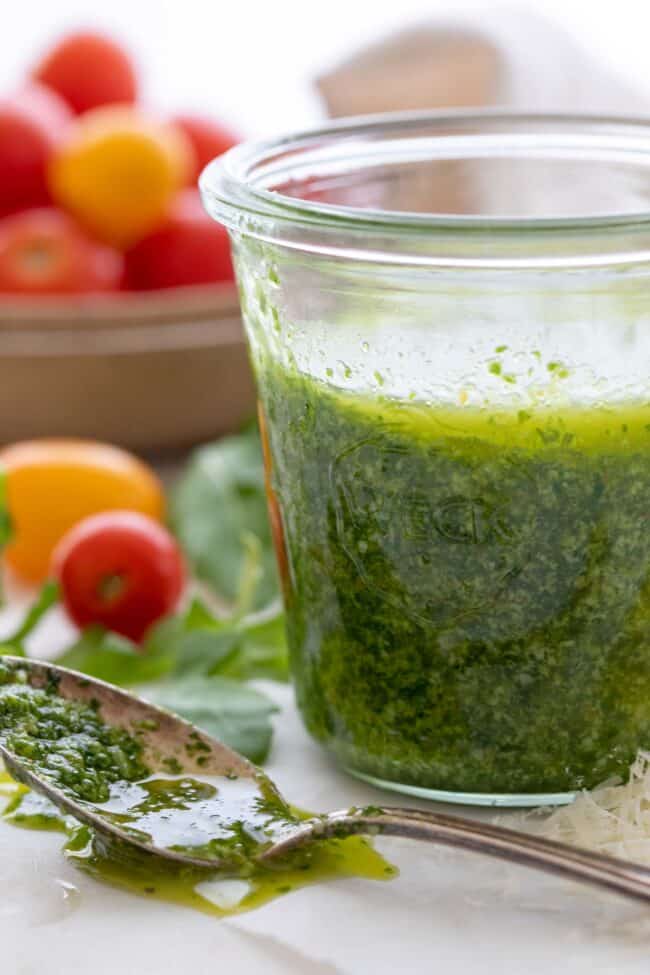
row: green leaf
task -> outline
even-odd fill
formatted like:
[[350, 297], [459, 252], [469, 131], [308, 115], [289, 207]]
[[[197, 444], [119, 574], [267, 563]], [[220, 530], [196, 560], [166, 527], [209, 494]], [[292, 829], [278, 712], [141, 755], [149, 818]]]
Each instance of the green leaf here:
[[262, 763], [268, 755], [272, 736], [270, 715], [278, 709], [265, 695], [236, 681], [221, 677], [207, 678], [196, 675], [181, 678], [169, 679], [147, 689], [146, 696], [154, 703], [162, 706], [188, 720], [256, 763]]
[[209, 672], [244, 680], [254, 678], [267, 678], [286, 682], [289, 678], [288, 656], [285, 629], [284, 614], [279, 599], [261, 612], [247, 616], [236, 622], [231, 626], [232, 642], [230, 653], [223, 656], [216, 671], [213, 667]]
[[5, 641], [0, 644], [0, 656], [18, 656], [23, 657], [26, 655], [23, 645], [11, 644], [7, 644]]
[[108, 682], [125, 687], [158, 679], [173, 670], [174, 660], [165, 646], [148, 646], [143, 650], [139, 650], [133, 643], [117, 634], [105, 630], [97, 625], [84, 630], [77, 642], [56, 659], [55, 663]]
[[15, 631], [3, 639], [0, 651], [1, 655], [12, 654], [20, 656], [25, 656], [24, 642], [38, 625], [54, 604], [58, 603], [59, 595], [59, 587], [57, 582], [49, 580], [42, 587], [37, 598], [28, 610], [22, 621]]
[[195, 599], [184, 615], [164, 622], [154, 629], [144, 650], [173, 658], [173, 672], [178, 675], [191, 674], [219, 675], [244, 680], [259, 677], [284, 681], [288, 679], [288, 658], [284, 626], [284, 615], [279, 600], [265, 610], [237, 619], [220, 620], [213, 616], [201, 601]]
[[201, 448], [194, 452], [185, 473], [170, 498], [171, 524], [192, 564], [196, 574], [211, 585], [220, 596], [233, 605], [243, 602], [237, 610], [255, 609], [266, 605], [277, 596], [279, 590], [265, 495], [263, 462], [259, 434], [252, 425], [246, 432]]
[[233, 612], [233, 616], [241, 616], [247, 613], [254, 607], [258, 591], [264, 576], [262, 543], [258, 537], [250, 532], [244, 530], [241, 535], [241, 539], [243, 550], [243, 558], [237, 592], [237, 597]]
[[[283, 613], [279, 601], [261, 612], [238, 619], [219, 620], [198, 600], [194, 600], [185, 613], [162, 621], [151, 632], [144, 646], [140, 648], [127, 639], [97, 626], [86, 628], [77, 641], [56, 659], [56, 663], [108, 682], [127, 687], [152, 681], [165, 676], [226, 676], [233, 679], [245, 680], [258, 677], [280, 680], [288, 680], [288, 667]], [[20, 653], [21, 643], [12, 642], [21, 630], [0, 645], [0, 653]]]
[[194, 626], [188, 619], [188, 614], [183, 617], [176, 617], [159, 624], [148, 639], [146, 646], [147, 652], [152, 647], [155, 653], [168, 656], [172, 662], [172, 670], [175, 675], [194, 674], [207, 674], [213, 669], [217, 669], [223, 658], [230, 653], [232, 640], [226, 632], [225, 638], [218, 626]]
[[0, 466], [0, 550], [4, 547], [12, 537], [13, 531], [13, 526], [8, 504], [7, 487], [7, 477], [5, 469]]
[[52, 606], [59, 601], [59, 584], [53, 580], [47, 580], [42, 587], [37, 598], [28, 610], [23, 620], [15, 632], [9, 637], [5, 638], [5, 642], [12, 643], [22, 643], [36, 627]]

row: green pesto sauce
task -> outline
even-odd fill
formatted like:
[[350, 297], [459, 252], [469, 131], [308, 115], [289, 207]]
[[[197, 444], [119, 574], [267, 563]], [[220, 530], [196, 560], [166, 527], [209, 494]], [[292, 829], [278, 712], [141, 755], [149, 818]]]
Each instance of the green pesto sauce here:
[[96, 707], [62, 699], [56, 692], [56, 687], [37, 689], [18, 679], [15, 671], [3, 665], [0, 660], [0, 741], [29, 767], [40, 773], [55, 787], [77, 800], [92, 803], [103, 803], [109, 798], [111, 785], [119, 781], [134, 781], [147, 775], [148, 770], [141, 760], [142, 747], [137, 740], [125, 731], [107, 726], [98, 715]]
[[[9, 799], [3, 814], [4, 821], [20, 828], [61, 832], [66, 836], [64, 851], [66, 858], [78, 868], [98, 881], [144, 897], [172, 903], [218, 917], [247, 912], [277, 898], [307, 886], [344, 877], [357, 877], [374, 880], [390, 880], [397, 872], [363, 837], [350, 837], [319, 842], [287, 861], [244, 872], [212, 871], [173, 866], [157, 858], [136, 854], [131, 848], [103, 845], [90, 829], [63, 815], [46, 799], [14, 782], [5, 774], [0, 773], [0, 798], [4, 795]], [[232, 883], [237, 884], [233, 895]]]
[[386, 781], [452, 791], [512, 793], [561, 792], [593, 786], [610, 774], [624, 773], [639, 747], [650, 747], [650, 404], [633, 404], [605, 410], [541, 407], [492, 413], [475, 407], [446, 408], [362, 397], [334, 390], [298, 373], [261, 363], [258, 376], [272, 458], [272, 484], [282, 516], [286, 554], [285, 592], [292, 666], [299, 704], [310, 731], [349, 767]]
[[[143, 762], [143, 749], [137, 735], [105, 725], [95, 706], [59, 698], [56, 685], [38, 690], [21, 680], [21, 673], [0, 664], [0, 742], [30, 769], [72, 799], [143, 842], [206, 860], [206, 869], [189, 870], [115, 840], [109, 841], [64, 815], [48, 801], [3, 777], [0, 792], [10, 796], [3, 818], [25, 828], [61, 831], [67, 835], [66, 854], [80, 867], [100, 879], [145, 895], [158, 897], [220, 915], [251, 909], [278, 895], [321, 880], [349, 875], [386, 879], [395, 873], [366, 841], [356, 838], [318, 842], [298, 852], [282, 863], [260, 866], [254, 858], [271, 843], [307, 817], [287, 805], [268, 778], [258, 771], [253, 778], [152, 773]], [[210, 890], [234, 879], [242, 883], [236, 902], [225, 907], [215, 902]], [[219, 868], [210, 869], [210, 861], [219, 860]]]
[[94, 806], [94, 811], [130, 835], [160, 848], [183, 853], [202, 859], [226, 863], [229, 872], [246, 875], [256, 870], [252, 859], [268, 845], [296, 827], [301, 820], [282, 799], [268, 779], [260, 773], [254, 778], [152, 775], [136, 782], [120, 781], [112, 784], [108, 801]]
[[68, 797], [139, 840], [160, 848], [187, 853], [200, 859], [224, 861], [236, 873], [252, 872], [254, 856], [300, 822], [267, 777], [259, 771], [250, 778], [233, 776], [205, 777], [153, 772], [143, 762], [141, 741], [129, 731], [106, 725], [95, 706], [59, 697], [56, 685], [43, 689], [30, 686], [20, 673], [0, 663], [0, 742], [30, 770], [42, 777]]

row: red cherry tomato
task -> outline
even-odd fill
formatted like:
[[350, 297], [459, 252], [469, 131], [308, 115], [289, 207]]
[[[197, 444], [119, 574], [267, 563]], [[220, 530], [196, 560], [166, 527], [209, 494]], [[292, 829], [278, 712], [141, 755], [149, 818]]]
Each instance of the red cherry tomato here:
[[190, 115], [180, 115], [172, 119], [172, 124], [183, 130], [194, 147], [196, 159], [196, 165], [190, 177], [191, 184], [195, 186], [201, 172], [210, 161], [234, 146], [240, 141], [240, 137], [227, 127], [200, 116]]
[[112, 291], [121, 287], [123, 274], [123, 259], [121, 254], [109, 247], [95, 243], [65, 214], [53, 208], [40, 208], [17, 213], [0, 220], [0, 292], [19, 294], [65, 294]]
[[134, 67], [127, 53], [109, 37], [93, 32], [77, 32], [65, 37], [49, 52], [33, 71], [33, 76], [60, 94], [77, 114], [102, 105], [116, 103], [134, 103], [137, 96], [137, 80]]
[[0, 101], [0, 215], [32, 206], [42, 205], [50, 200], [46, 180], [46, 167], [53, 153], [60, 143], [72, 115], [67, 105], [59, 96], [42, 85], [33, 83], [14, 95]]
[[100, 624], [137, 642], [141, 642], [151, 624], [174, 611], [185, 583], [185, 566], [178, 544], [163, 526], [143, 514], [125, 511], [110, 511], [88, 517], [71, 529], [58, 544], [53, 556], [53, 571], [61, 586], [63, 600], [71, 619], [81, 627], [91, 624]]
[[173, 204], [171, 212], [165, 224], [132, 247], [125, 255], [125, 283], [127, 288], [141, 290], [232, 281], [234, 277], [227, 231], [208, 216], [203, 209], [198, 192], [192, 188], [181, 192]]

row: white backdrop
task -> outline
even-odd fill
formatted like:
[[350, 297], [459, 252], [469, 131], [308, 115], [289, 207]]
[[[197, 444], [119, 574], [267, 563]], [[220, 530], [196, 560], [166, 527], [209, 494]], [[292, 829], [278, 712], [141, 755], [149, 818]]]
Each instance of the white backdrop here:
[[[322, 112], [309, 80], [359, 44], [375, 38], [390, 29], [437, 17], [453, 18], [470, 11], [477, 25], [488, 25], [500, 5], [484, 0], [469, 4], [459, 0], [247, 0], [55, 0], [0, 0], [3, 26], [0, 54], [0, 88], [8, 89], [50, 39], [71, 26], [88, 25], [107, 28], [132, 47], [140, 62], [146, 99], [164, 109], [193, 108], [212, 112], [236, 124], [247, 135], [264, 135], [315, 121]], [[624, 78], [650, 93], [650, 2], [643, 0], [523, 0], [509, 5], [541, 13], [576, 35], [582, 43]]]

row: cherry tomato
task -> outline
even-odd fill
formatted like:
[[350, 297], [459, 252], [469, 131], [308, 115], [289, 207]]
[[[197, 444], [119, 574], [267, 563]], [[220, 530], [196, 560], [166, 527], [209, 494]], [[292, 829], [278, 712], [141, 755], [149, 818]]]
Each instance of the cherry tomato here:
[[189, 178], [191, 184], [196, 185], [200, 174], [207, 164], [212, 160], [237, 144], [240, 140], [239, 136], [227, 127], [200, 116], [186, 114], [177, 116], [171, 120], [173, 124], [184, 131], [193, 146], [196, 158], [196, 164]]
[[0, 464], [7, 475], [7, 503], [13, 527], [13, 536], [5, 551], [7, 562], [21, 577], [34, 582], [42, 580], [47, 574], [53, 549], [64, 534], [74, 525], [88, 515], [116, 508], [139, 511], [160, 520], [164, 513], [164, 497], [161, 484], [153, 472], [134, 456], [118, 448], [93, 441], [43, 439], [14, 444], [0, 451]]
[[142, 514], [125, 511], [110, 511], [88, 517], [79, 523], [61, 540], [54, 553], [52, 563], [53, 573], [60, 582], [64, 604], [72, 620], [81, 627], [96, 623], [138, 642], [142, 641], [149, 627], [157, 620], [173, 611], [180, 597], [185, 581], [185, 566], [178, 544], [163, 526]]
[[42, 208], [22, 212], [0, 219], [0, 292], [32, 294], [67, 294], [116, 290], [121, 287], [123, 275], [123, 257], [118, 251], [93, 241], [65, 214], [53, 208]]
[[178, 194], [166, 223], [139, 242], [125, 254], [125, 284], [128, 289], [141, 290], [232, 281], [234, 277], [227, 231], [208, 216], [204, 210], [197, 190], [188, 189]]
[[33, 76], [61, 95], [77, 114], [99, 106], [107, 104], [135, 102], [137, 95], [137, 79], [133, 64], [125, 51], [110, 38], [98, 33], [78, 32], [65, 37], [49, 51], [33, 72]]
[[70, 125], [65, 143], [54, 156], [49, 167], [49, 183], [54, 201], [74, 215], [97, 239], [126, 248], [156, 227], [165, 218], [174, 195], [185, 182], [193, 164], [193, 149], [180, 129], [159, 123], [136, 110], [122, 106], [106, 106], [84, 114]]
[[46, 168], [50, 158], [60, 143], [72, 115], [67, 105], [59, 96], [42, 85], [34, 83], [12, 96], [0, 100], [0, 215], [32, 206], [42, 205], [50, 200], [46, 176]]

